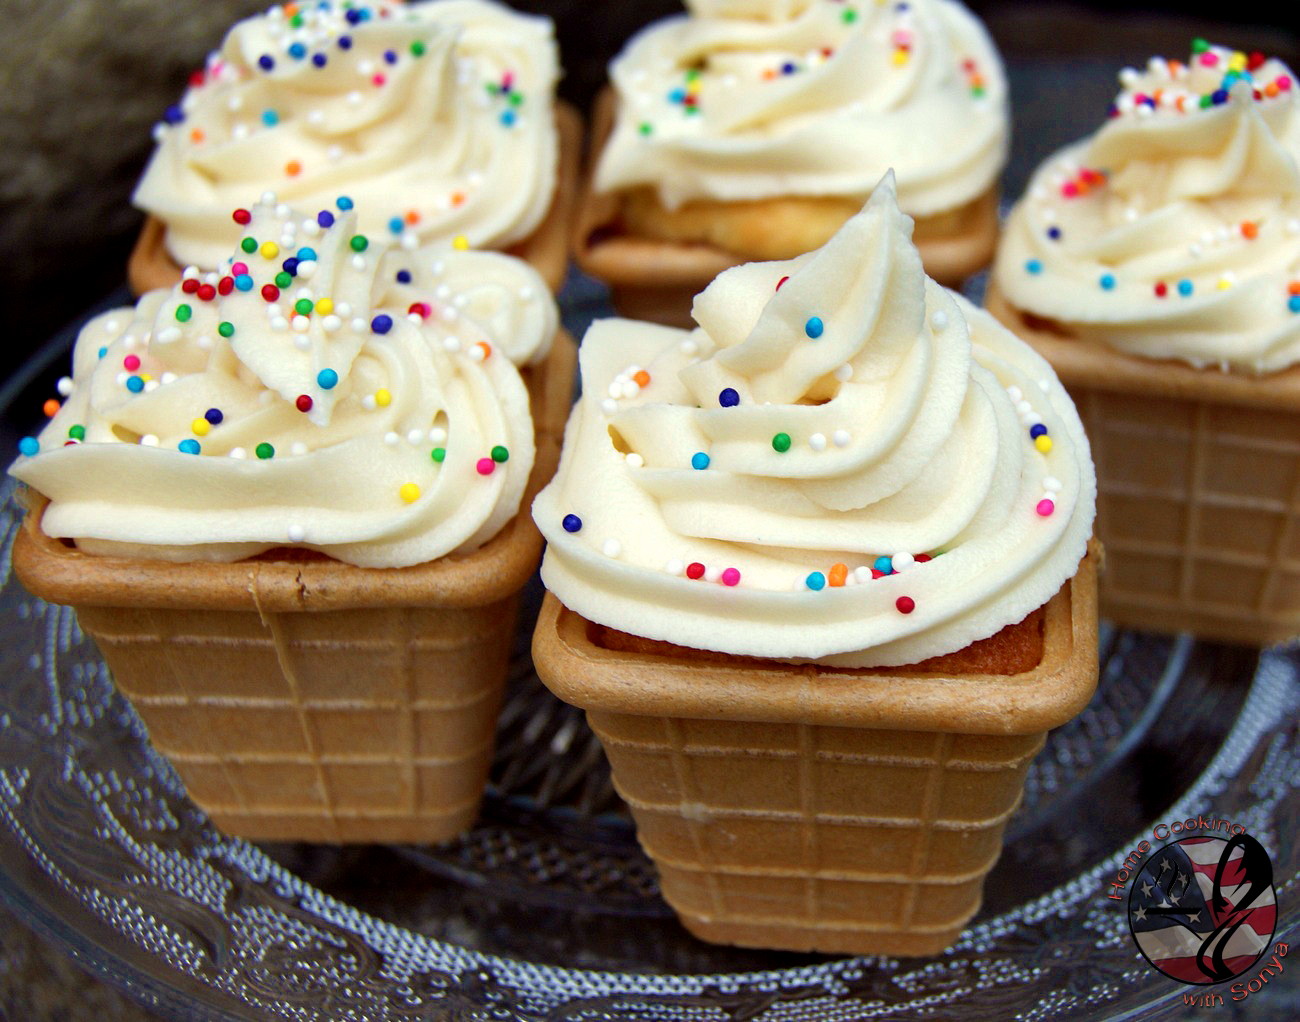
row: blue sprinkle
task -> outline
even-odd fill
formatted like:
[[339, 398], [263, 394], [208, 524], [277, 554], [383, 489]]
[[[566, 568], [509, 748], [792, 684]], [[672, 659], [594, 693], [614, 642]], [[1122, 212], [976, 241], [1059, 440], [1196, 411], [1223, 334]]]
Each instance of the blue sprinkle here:
[[345, 17], [348, 23], [355, 25], [359, 23], [362, 19], [360, 11], [356, 9], [351, 9], [346, 12]]
[[298, 250], [296, 258], [298, 264], [308, 261], [315, 261], [318, 257], [316, 251], [310, 247], [303, 247]]
[[258, 59], [258, 64], [261, 69], [270, 72], [275, 66], [275, 61], [270, 55], [263, 55]]
[[283, 261], [282, 266], [283, 270], [292, 276], [296, 276], [301, 259], [294, 257], [290, 257]]
[[98, 351], [98, 357], [102, 359], [102, 358], [106, 356], [108, 349], [107, 347], [101, 347]]
[[348, 211], [354, 208], [354, 202], [348, 196], [340, 196], [336, 202], [338, 208], [343, 211]]
[[391, 49], [384, 52], [384, 60], [391, 65], [397, 63], [398, 57], [397, 53]]
[[1194, 290], [1194, 284], [1188, 279], [1181, 279], [1178, 284], [1177, 287], [1179, 294], [1185, 297], [1190, 296]]
[[132, 376], [127, 379], [126, 384], [127, 389], [133, 393], [139, 393], [144, 390], [145, 382], [140, 376]]
[[813, 591], [820, 591], [826, 586], [826, 578], [824, 574], [820, 572], [812, 572], [806, 577], [805, 582], [807, 588]]
[[671, 102], [680, 104], [684, 102], [686, 97], [685, 89], [677, 88], [670, 92], [668, 97]]
[[886, 575], [893, 574], [892, 558], [888, 556], [882, 556], [877, 558], [874, 564], [875, 570], [879, 571]]
[[740, 398], [738, 392], [733, 388], [725, 388], [719, 394], [719, 404], [723, 407], [736, 407], [740, 402]]
[[1293, 313], [1300, 313], [1300, 295], [1290, 295], [1288, 302], [1288, 308]]
[[500, 116], [500, 120], [501, 124], [507, 127], [512, 127], [516, 122], [517, 117], [515, 111], [509, 109], [502, 112]]
[[1033, 276], [1041, 273], [1043, 269], [1042, 262], [1036, 259], [1031, 259], [1026, 262], [1025, 267], [1026, 271]]
[[317, 383], [322, 389], [329, 390], [334, 388], [338, 382], [338, 375], [336, 371], [329, 368], [321, 370], [317, 376]]
[[288, 48], [289, 55], [296, 59], [301, 59], [305, 56], [307, 51], [305, 45], [300, 42], [293, 42]]
[[1099, 283], [1102, 289], [1108, 291], [1114, 290], [1116, 283], [1116, 279], [1112, 274], [1106, 273], [1101, 276]]
[[812, 339], [818, 339], [823, 335], [824, 329], [823, 321], [818, 317], [813, 317], [808, 319], [805, 325], [805, 331], [808, 337]]
[[566, 515], [562, 521], [562, 525], [565, 530], [570, 533], [576, 533], [582, 529], [583, 523], [580, 517], [571, 513]]
[[409, 270], [402, 269], [396, 272], [396, 281], [401, 284], [409, 284], [412, 280], [412, 276]]
[[321, 210], [317, 216], [317, 221], [320, 226], [324, 228], [328, 228], [334, 224], [335, 218], [333, 214], [327, 210]]
[[1212, 93], [1211, 97], [1213, 105], [1222, 105], [1228, 101], [1228, 92], [1223, 89], [1219, 89]]
[[1049, 239], [1055, 241], [1060, 239], [1062, 234], [1060, 228], [1056, 226], [1051, 226], [1047, 232]]
[[279, 115], [274, 109], [266, 109], [262, 115], [262, 120], [265, 125], [269, 127], [279, 124]]
[[179, 443], [178, 448], [181, 453], [196, 455], [200, 454], [201, 450], [201, 446], [198, 441], [191, 438], [187, 438]]
[[1036, 439], [1041, 436], [1047, 435], [1048, 431], [1045, 425], [1041, 424], [1034, 424], [1029, 431], [1029, 435], [1031, 439]]
[[692, 457], [691, 461], [692, 467], [696, 470], [703, 470], [708, 468], [710, 464], [710, 459], [709, 455], [703, 452], [697, 452]]
[[339, 38], [337, 42], [340, 49], [349, 51], [352, 46], [353, 42], [350, 36], [344, 35]]
[[168, 107], [164, 112], [163, 118], [166, 123], [175, 125], [185, 121], [185, 116], [179, 105], [173, 105]]
[[312, 64], [318, 68], [323, 68], [326, 66], [328, 59], [324, 53], [318, 53], [312, 56]]
[[220, 425], [224, 420], [224, 415], [219, 409], [211, 408], [205, 412], [204, 418], [212, 425]]
[[396, 234], [400, 234], [404, 230], [405, 224], [402, 218], [395, 216], [388, 221], [388, 225], [391, 231]]
[[360, 8], [360, 20], [364, 22], [371, 20], [372, 11], [368, 8]]
[[39, 453], [40, 447], [39, 443], [34, 437], [25, 437], [20, 440], [18, 445], [20, 453], [25, 456], [31, 457]]
[[234, 286], [243, 293], [249, 291], [254, 287], [254, 282], [252, 276], [248, 274], [240, 274], [234, 278]]
[[[385, 314], [379, 314], [372, 319], [371, 326], [373, 332], [383, 335], [388, 333], [391, 329], [393, 325], [393, 321], [391, 317]], [[332, 372], [330, 369], [326, 371]]]
[[786, 75], [790, 75], [795, 73], [797, 69], [795, 64], [791, 62], [787, 62], [782, 65], [782, 73]]

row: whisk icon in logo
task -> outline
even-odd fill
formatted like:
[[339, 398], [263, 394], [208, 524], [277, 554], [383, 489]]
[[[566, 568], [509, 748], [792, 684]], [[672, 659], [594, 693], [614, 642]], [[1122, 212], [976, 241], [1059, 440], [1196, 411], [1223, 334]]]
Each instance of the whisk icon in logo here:
[[1244, 832], [1229, 838], [1189, 837], [1157, 849], [1149, 854], [1131, 888], [1128, 907], [1129, 921], [1135, 942], [1149, 963], [1164, 974], [1183, 983], [1205, 985], [1226, 982], [1246, 973], [1268, 948], [1276, 927], [1276, 903], [1272, 881], [1272, 863], [1262, 844]]

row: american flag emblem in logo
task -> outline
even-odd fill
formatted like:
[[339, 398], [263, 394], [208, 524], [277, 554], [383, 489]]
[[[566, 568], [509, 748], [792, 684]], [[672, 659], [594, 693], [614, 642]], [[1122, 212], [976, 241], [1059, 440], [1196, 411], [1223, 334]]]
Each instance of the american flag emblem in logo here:
[[1192, 984], [1212, 984], [1227, 981], [1249, 970], [1270, 944], [1276, 925], [1276, 902], [1273, 889], [1271, 860], [1259, 842], [1245, 834], [1230, 838], [1187, 838], [1151, 852], [1133, 883], [1129, 899], [1129, 920], [1135, 941], [1145, 958], [1156, 968], [1173, 979]]

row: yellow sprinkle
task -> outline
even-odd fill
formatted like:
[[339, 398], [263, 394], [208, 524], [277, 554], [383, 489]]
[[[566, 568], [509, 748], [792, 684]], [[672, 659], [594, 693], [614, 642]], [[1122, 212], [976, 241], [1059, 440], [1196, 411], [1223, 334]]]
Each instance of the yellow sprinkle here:
[[1228, 69], [1231, 71], [1242, 71], [1246, 69], [1247, 62], [1247, 58], [1245, 54], [1239, 51], [1233, 53], [1228, 62]]
[[457, 235], [453, 241], [453, 248], [458, 251], [469, 251], [470, 245], [468, 238], [463, 235]]
[[1053, 444], [1050, 436], [1044, 434], [1036, 438], [1034, 442], [1037, 450], [1043, 453], [1047, 453], [1051, 451]]
[[390, 405], [391, 401], [391, 393], [386, 389], [380, 389], [375, 392], [374, 397], [376, 404], [381, 407], [386, 407]]
[[273, 259], [279, 254], [279, 246], [275, 243], [271, 241], [267, 241], [262, 244], [260, 248], [260, 253], [262, 257], [268, 260]]
[[152, 374], [145, 374], [141, 373], [140, 377], [145, 383], [149, 382], [153, 380]]
[[401, 486], [399, 493], [402, 500], [407, 503], [412, 503], [419, 499], [421, 495], [421, 491], [418, 485], [414, 483], [406, 483]]
[[1228, 290], [1232, 285], [1232, 281], [1227, 278], [1220, 278], [1217, 283], [1218, 290]]
[[894, 51], [892, 60], [894, 65], [898, 67], [904, 66], [909, 61], [909, 52], [906, 50], [899, 49]]
[[192, 432], [198, 436], [206, 436], [210, 431], [210, 423], [204, 418], [196, 418], [191, 425]]
[[316, 303], [315, 307], [317, 312], [322, 315], [330, 315], [334, 310], [334, 303], [331, 298], [321, 298]]

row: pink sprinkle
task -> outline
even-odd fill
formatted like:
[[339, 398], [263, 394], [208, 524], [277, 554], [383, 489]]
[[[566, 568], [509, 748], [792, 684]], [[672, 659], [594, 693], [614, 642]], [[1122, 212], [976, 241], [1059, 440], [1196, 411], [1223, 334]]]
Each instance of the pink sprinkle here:
[[237, 262], [232, 265], [231, 270], [232, 275], [236, 276], [243, 275], [248, 273], [248, 268], [246, 264], [242, 262]]
[[1203, 66], [1210, 67], [1216, 66], [1219, 60], [1218, 56], [1212, 52], [1206, 52], [1200, 55], [1199, 61]]
[[1078, 185], [1074, 182], [1068, 182], [1062, 186], [1062, 194], [1067, 197], [1075, 198], [1078, 194]]
[[1036, 507], [1038, 515], [1045, 517], [1051, 516], [1055, 510], [1055, 503], [1050, 499], [1045, 498], [1039, 501]]
[[739, 584], [741, 577], [739, 570], [734, 568], [725, 569], [722, 573], [721, 578], [722, 583], [729, 587], [733, 587]]
[[141, 363], [138, 356], [132, 354], [126, 356], [123, 361], [123, 365], [126, 370], [133, 372], [139, 368]]
[[502, 81], [502, 85], [504, 89], [508, 90], [514, 85], [514, 75], [512, 71], [507, 71], [503, 73]]
[[485, 476], [492, 474], [495, 469], [496, 464], [491, 457], [486, 457], [478, 460], [476, 467], [479, 474]]
[[1292, 79], [1286, 75], [1280, 75], [1275, 81], [1280, 91], [1288, 91], [1292, 85]]
[[377, 87], [380, 87], [386, 84], [386, 77], [382, 74], [375, 74], [372, 79], [373, 84]]

